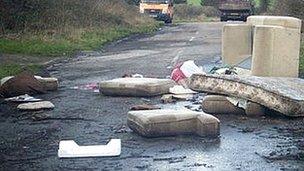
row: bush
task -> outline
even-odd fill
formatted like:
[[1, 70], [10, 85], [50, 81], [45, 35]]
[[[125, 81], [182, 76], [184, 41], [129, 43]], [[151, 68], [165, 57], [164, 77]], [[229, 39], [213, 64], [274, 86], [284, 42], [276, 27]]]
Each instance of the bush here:
[[[277, 0], [274, 5], [273, 12], [271, 12], [275, 14], [276, 15], [283, 15], [296, 17], [300, 19], [304, 22], [304, 0]], [[302, 24], [302, 32], [304, 32], [304, 24]]]
[[148, 16], [140, 15], [138, 7], [129, 4], [123, 0], [13, 0], [0, 0], [0, 30], [2, 30], [2, 34], [0, 34], [0, 53], [15, 54], [21, 54], [43, 56], [68, 56], [79, 50], [94, 50], [101, 47], [106, 43], [125, 37], [131, 34], [138, 33], [150, 32], [156, 29], [160, 25]]
[[217, 17], [219, 16], [219, 12], [216, 8], [209, 6], [195, 6], [183, 4], [178, 4], [180, 5], [175, 5], [175, 17], [179, 20], [190, 20], [202, 18], [203, 16], [208, 17]]
[[152, 20], [148, 18], [143, 18], [138, 12], [138, 8], [133, 5], [130, 5], [124, 1], [120, 0], [18, 0], [14, 1], [8, 0], [0, 0], [0, 25], [2, 33], [13, 32], [30, 32], [34, 31], [37, 32], [46, 30], [51, 31], [61, 31], [68, 30], [71, 28], [83, 28], [100, 27], [104, 28], [117, 25], [124, 26], [133, 26], [151, 21], [152, 23]]

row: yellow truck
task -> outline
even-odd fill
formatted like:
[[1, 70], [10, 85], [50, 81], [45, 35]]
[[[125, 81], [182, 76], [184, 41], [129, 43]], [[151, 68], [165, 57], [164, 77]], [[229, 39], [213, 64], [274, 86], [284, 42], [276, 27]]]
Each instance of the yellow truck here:
[[172, 23], [174, 10], [173, 9], [173, 0], [141, 0], [140, 3], [140, 13], [147, 14], [151, 17], [152, 17], [158, 20], [164, 21], [166, 23]]

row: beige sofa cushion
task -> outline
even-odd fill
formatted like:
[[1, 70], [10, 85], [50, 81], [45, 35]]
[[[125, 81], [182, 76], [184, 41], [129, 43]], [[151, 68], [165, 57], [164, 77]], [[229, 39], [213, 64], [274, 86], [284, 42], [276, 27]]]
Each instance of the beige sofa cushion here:
[[254, 32], [253, 56], [252, 61], [252, 75], [256, 76], [271, 77], [298, 77], [299, 67], [299, 63], [300, 39], [301, 37], [299, 32], [294, 29], [291, 29], [279, 26], [263, 26], [259, 25], [255, 27]]
[[293, 17], [281, 16], [249, 16], [247, 19], [247, 24], [254, 25], [254, 26], [259, 25], [260, 25], [279, 26], [296, 29], [300, 31], [301, 29], [301, 20]]
[[211, 115], [200, 112], [196, 112], [186, 109], [178, 110], [166, 109], [161, 110], [157, 110], [137, 111], [130, 111], [128, 114], [128, 126], [135, 132], [142, 136], [149, 137], [155, 137], [175, 135], [194, 134], [200, 136], [218, 136], [220, 132], [219, 133], [220, 127], [220, 121], [215, 117]]
[[208, 95], [203, 99], [202, 106], [204, 112], [211, 114], [244, 114], [244, 110], [241, 110], [243, 109], [237, 107], [230, 102], [228, 101], [226, 96], [218, 95]]
[[105, 95], [116, 96], [154, 96], [168, 93], [169, 92], [169, 88], [174, 86], [174, 81], [167, 79], [145, 78], [117, 78], [119, 79], [115, 79], [107, 81], [102, 82], [99, 84], [100, 92]]
[[253, 102], [247, 101], [244, 107], [246, 107], [244, 109], [236, 106], [227, 99], [227, 96], [219, 95], [207, 95], [203, 100], [202, 105], [203, 111], [210, 114], [238, 114], [250, 116], [260, 116], [265, 115], [265, 109], [263, 106]]
[[232, 66], [237, 64], [241, 61], [251, 56], [252, 52], [252, 26], [247, 24], [227, 24], [223, 26], [222, 37], [222, 51], [223, 63]]

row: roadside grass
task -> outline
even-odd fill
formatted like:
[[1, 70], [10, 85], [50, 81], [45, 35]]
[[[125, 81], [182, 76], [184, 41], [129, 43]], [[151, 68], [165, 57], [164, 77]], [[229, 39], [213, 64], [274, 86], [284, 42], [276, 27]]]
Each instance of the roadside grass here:
[[75, 30], [71, 33], [50, 35], [47, 35], [43, 33], [35, 35], [24, 35], [20, 38], [14, 39], [4, 38], [0, 38], [0, 53], [7, 54], [20, 54], [42, 56], [67, 56], [72, 54], [76, 51], [81, 50], [95, 50], [102, 47], [103, 45], [107, 43], [127, 36], [131, 34], [140, 33], [149, 33], [154, 31], [159, 25], [155, 24], [153, 25], [147, 25], [130, 28], [121, 28], [121, 27], [106, 29], [97, 29], [83, 30]]
[[202, 0], [187, 0], [187, 4], [191, 5], [200, 6], [201, 6], [201, 4]]
[[144, 15], [140, 15], [138, 7], [129, 4], [121, 0], [91, 0], [88, 2], [81, 0], [54, 0], [50, 1], [40, 0], [27, 0], [25, 4], [17, 1], [6, 1], [0, 4], [0, 22], [0, 78], [9, 75], [13, 75], [26, 69], [35, 71], [47, 62], [56, 58], [63, 58], [70, 57], [80, 51], [89, 51], [101, 49], [106, 43], [111, 42], [136, 33], [150, 33], [159, 28], [160, 24], [149, 17]]
[[176, 24], [180, 23], [195, 22], [218, 22], [221, 20], [217, 17], [211, 17], [201, 16], [197, 18], [188, 19], [182, 18], [177, 18], [177, 16], [174, 20], [174, 23], [178, 23]]
[[0, 64], [0, 79], [5, 78], [3, 77], [15, 75], [23, 71], [29, 71], [35, 73], [36, 73], [42, 69], [42, 65], [36, 64], [31, 64], [25, 65], [19, 64], [13, 63], [15, 64]]
[[300, 77], [303, 78], [304, 78], [304, 41], [302, 41], [300, 55]]
[[[151, 24], [132, 27], [121, 27], [106, 29], [84, 29], [74, 30], [70, 33], [51, 35], [47, 35], [44, 33], [33, 35], [22, 35], [22, 37], [17, 38], [13, 39], [9, 38], [0, 38], [0, 54], [6, 55], [7, 54], [17, 54], [30, 56], [28, 62], [21, 62], [20, 59], [12, 57], [1, 62], [0, 67], [0, 79], [6, 76], [14, 75], [19, 73], [24, 70], [28, 70], [34, 72], [34, 73], [42, 69], [42, 63], [55, 57], [67, 57], [72, 56], [75, 52], [80, 51], [88, 51], [92, 50], [101, 49], [106, 43], [114, 41], [128, 36], [132, 34], [143, 33], [151, 33], [161, 26], [161, 23], [155, 23]], [[37, 58], [42, 60], [38, 63]]]

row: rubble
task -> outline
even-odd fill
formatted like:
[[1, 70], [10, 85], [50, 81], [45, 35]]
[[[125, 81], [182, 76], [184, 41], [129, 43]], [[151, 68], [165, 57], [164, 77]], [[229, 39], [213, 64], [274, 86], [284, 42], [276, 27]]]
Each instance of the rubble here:
[[105, 95], [112, 96], [128, 96], [143, 97], [147, 97], [165, 94], [169, 92], [169, 88], [174, 86], [175, 83], [172, 80], [168, 79], [145, 78], [144, 78], [120, 78], [111, 80], [107, 81], [104, 81], [99, 84], [99, 88], [101, 93]]
[[179, 101], [185, 101], [192, 100], [194, 96], [193, 94], [166, 94], [161, 97], [161, 102], [166, 104], [167, 103], [173, 103]]
[[195, 96], [192, 94], [174, 94], [172, 95], [174, 99], [181, 100], [190, 100]]
[[196, 112], [186, 109], [178, 110], [166, 109], [161, 110], [157, 110], [135, 111], [130, 111], [128, 114], [128, 126], [135, 132], [142, 136], [147, 137], [156, 137], [177, 135], [194, 134], [198, 136], [207, 137], [215, 137], [219, 135], [220, 127], [220, 121], [215, 117], [211, 115], [200, 112]]
[[237, 97], [251, 101], [257, 103], [275, 111], [279, 112], [283, 114], [291, 117], [295, 117], [304, 116], [304, 80], [297, 78], [267, 77], [245, 76], [217, 75], [205, 75], [196, 74], [191, 77], [190, 86], [194, 91], [216, 93], [230, 96]]
[[[34, 78], [35, 78], [42, 84], [45, 91], [54, 91], [58, 90], [59, 82], [58, 84], [58, 79], [53, 77], [46, 77], [36, 76], [35, 74]], [[2, 79], [1, 80], [1, 86], [5, 83], [11, 79], [15, 77], [16, 76], [9, 76], [7, 77], [6, 77]]]
[[172, 94], [166, 94], [162, 96], [161, 99], [162, 103], [166, 103], [164, 104], [168, 103], [171, 103], [176, 102], [176, 99], [174, 99]]
[[195, 94], [198, 93], [190, 89], [186, 88], [182, 87], [184, 86], [178, 85], [176, 85], [172, 87], [169, 89], [169, 92], [175, 95], [179, 95], [190, 94]]
[[251, 75], [251, 71], [247, 69], [236, 66], [237, 67], [226, 67], [216, 68], [212, 69], [211, 74], [218, 74], [233, 75], [242, 75], [249, 76]]
[[136, 105], [131, 107], [130, 110], [152, 110], [159, 109], [161, 108], [153, 105], [142, 104], [144, 105]]
[[55, 107], [54, 104], [50, 103], [52, 102], [46, 101], [42, 101], [40, 102], [24, 103], [17, 106], [18, 109], [21, 110], [36, 110], [49, 109], [53, 109]]
[[181, 85], [186, 88], [188, 88], [188, 78], [189, 78], [194, 74], [202, 74], [204, 73], [202, 68], [198, 67], [194, 62], [193, 60], [189, 60], [175, 66], [172, 71], [171, 75], [171, 79], [173, 80], [180, 85]]
[[38, 99], [28, 95], [29, 94], [24, 94], [26, 95], [22, 95], [14, 97], [4, 99], [5, 101], [14, 102], [35, 102], [42, 101], [42, 99]]
[[32, 75], [28, 73], [21, 73], [14, 77], [7, 80], [1, 85], [0, 90], [0, 94], [4, 97], [12, 97], [27, 94], [31, 95], [47, 93], [46, 92], [45, 88], [44, 90], [44, 85], [40, 82]]
[[43, 84], [45, 90], [48, 91], [54, 91], [58, 90], [59, 82], [58, 84], [58, 79], [53, 77], [48, 77], [34, 76], [37, 80]]
[[92, 91], [96, 93], [99, 93], [99, 87], [97, 83], [88, 83], [88, 84], [77, 86], [71, 87], [71, 89], [78, 90], [88, 90]]

